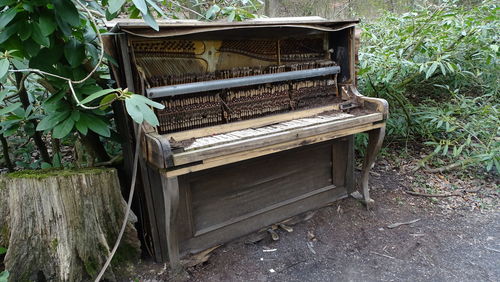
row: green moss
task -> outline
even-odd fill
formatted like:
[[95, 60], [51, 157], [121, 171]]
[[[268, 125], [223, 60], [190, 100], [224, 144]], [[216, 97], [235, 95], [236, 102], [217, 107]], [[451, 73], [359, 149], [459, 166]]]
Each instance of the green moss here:
[[24, 170], [16, 172], [6, 174], [6, 177], [13, 178], [29, 178], [42, 179], [50, 177], [59, 176], [68, 176], [78, 174], [97, 174], [113, 170], [112, 168], [93, 168], [71, 169], [64, 169], [48, 168], [50, 169], [32, 170]]
[[126, 262], [133, 262], [138, 260], [140, 255], [139, 251], [133, 246], [122, 241], [119, 248], [117, 250], [111, 262], [113, 266], [117, 266], [122, 264]]
[[51, 247], [54, 252], [57, 248], [58, 244], [58, 239], [56, 238], [52, 240], [51, 243]]
[[[0, 231], [0, 242], [4, 241], [4, 244], [7, 244], [9, 241], [10, 233], [6, 223], [4, 226], [1, 226]], [[3, 247], [7, 247], [5, 248], [9, 247], [7, 245]]]
[[97, 273], [99, 265], [96, 260], [92, 257], [89, 257], [88, 260], [84, 261], [84, 265], [86, 272], [90, 277], [94, 277]]

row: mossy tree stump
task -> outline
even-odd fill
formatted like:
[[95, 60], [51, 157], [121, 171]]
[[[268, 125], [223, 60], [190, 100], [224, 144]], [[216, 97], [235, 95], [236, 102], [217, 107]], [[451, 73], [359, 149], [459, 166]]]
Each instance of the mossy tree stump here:
[[[126, 211], [126, 203], [122, 197], [116, 171], [112, 169], [85, 169], [83, 170], [36, 171], [8, 174], [0, 178], [0, 245], [9, 247], [4, 261], [6, 269], [10, 272], [10, 281], [29, 280], [70, 281], [90, 280], [97, 275], [109, 255], [117, 237]], [[115, 260], [137, 259], [140, 251], [140, 244], [137, 238], [137, 233], [130, 219]], [[114, 280], [114, 274], [111, 266], [105, 275], [105, 279]]]

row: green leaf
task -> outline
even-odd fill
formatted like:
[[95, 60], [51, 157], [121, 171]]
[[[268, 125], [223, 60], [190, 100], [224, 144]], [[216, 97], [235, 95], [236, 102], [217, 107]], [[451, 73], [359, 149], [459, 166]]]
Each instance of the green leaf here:
[[41, 165], [41, 169], [45, 169], [52, 168], [52, 165], [51, 164], [46, 162], [42, 162]]
[[9, 273], [6, 269], [4, 272], [3, 270], [0, 274], [0, 282], [8, 282], [9, 278], [8, 280], [9, 276]]
[[148, 9], [145, 0], [132, 0], [136, 8], [140, 10], [142, 14], [148, 14]]
[[3, 132], [4, 137], [8, 137], [13, 135], [18, 131], [19, 127], [19, 126], [20, 125], [16, 124], [14, 125]]
[[145, 22], [152, 28], [157, 31], [159, 31], [159, 27], [158, 24], [154, 18], [148, 13], [146, 14], [142, 13], [142, 16]]
[[438, 66], [438, 62], [433, 62], [430, 68], [428, 70], [427, 68], [426, 75], [426, 79], [430, 78], [433, 75], [436, 70]]
[[236, 11], [233, 10], [229, 15], [227, 19], [228, 22], [233, 22], [236, 14]]
[[61, 100], [66, 94], [66, 89], [62, 90], [57, 93], [52, 95], [47, 99], [43, 102], [43, 104], [44, 106], [52, 104], [57, 102]]
[[211, 19], [215, 14], [215, 17], [217, 13], [221, 10], [219, 6], [215, 4], [209, 9], [208, 9], [205, 15], [206, 19]]
[[143, 115], [143, 119], [152, 126], [158, 126], [159, 124], [159, 122], [154, 112], [150, 107], [145, 104], [141, 103], [136, 104], [141, 111]]
[[66, 136], [70, 133], [73, 128], [74, 124], [74, 120], [70, 118], [68, 118], [62, 122], [55, 127], [54, 127], [52, 135], [53, 139], [54, 138], [60, 139]]
[[6, 27], [12, 20], [16, 15], [17, 14], [17, 10], [16, 7], [13, 7], [8, 10], [0, 14], [0, 27]]
[[0, 44], [4, 43], [6, 41], [14, 34], [15, 34], [19, 26], [16, 22], [15, 24], [9, 26], [0, 32]]
[[43, 15], [39, 18], [39, 22], [38, 25], [42, 34], [42, 35], [47, 36], [51, 35], [55, 30], [56, 28], [56, 24], [53, 19], [53, 18], [47, 15]]
[[9, 6], [15, 3], [18, 0], [0, 0], [0, 7]]
[[40, 122], [37, 126], [36, 130], [38, 131], [42, 131], [53, 128], [62, 121], [66, 119], [71, 114], [69, 110], [68, 110], [61, 112], [57, 112], [53, 114], [47, 116], [43, 119]]
[[80, 102], [78, 105], [81, 105], [86, 104], [98, 98], [103, 96], [117, 91], [116, 89], [105, 89], [96, 92], [87, 97], [81, 101]]
[[1, 109], [0, 110], [0, 116], [10, 112], [12, 112], [16, 110], [21, 107], [22, 103], [21, 102], [17, 102], [17, 103], [12, 104]]
[[101, 109], [105, 109], [105, 107], [109, 106], [108, 104], [115, 100], [117, 97], [117, 95], [113, 93], [106, 96], [100, 101], [99, 105], [102, 106]]
[[76, 27], [80, 26], [80, 21], [79, 14], [74, 4], [69, 0], [52, 0], [55, 9], [54, 9], [56, 14], [66, 23], [74, 27]]
[[69, 37], [70, 36], [72, 35], [72, 31], [71, 26], [58, 15], [56, 13], [56, 18], [55, 16], [56, 22], [59, 28], [63, 33], [64, 35]]
[[83, 113], [81, 113], [80, 120], [83, 120], [84, 124], [91, 130], [100, 135], [104, 137], [110, 137], [111, 133], [110, 134], [109, 124], [103, 121], [103, 120], [96, 116]]
[[442, 74], [445, 75], [446, 75], [446, 69], [444, 64], [442, 63], [439, 64]]
[[61, 153], [59, 152], [55, 154], [54, 153], [52, 160], [52, 166], [55, 167], [62, 167], [61, 162]]
[[165, 15], [163, 10], [153, 1], [155, 0], [146, 0], [146, 1], [150, 6], [154, 8], [157, 13], [163, 17], [166, 17], [166, 15]]
[[20, 27], [18, 30], [18, 33], [21, 40], [24, 41], [31, 37], [32, 31], [32, 27], [30, 23], [26, 21], [22, 21], [24, 22], [21, 22]]
[[132, 95], [131, 97], [126, 99], [125, 102], [127, 112], [130, 116], [136, 123], [140, 124], [143, 122], [144, 118], [142, 113], [138, 105], [136, 104], [141, 103], [136, 100], [136, 99], [132, 98], [136, 95]]
[[443, 149], [442, 155], [445, 156], [443, 155], [447, 155], [449, 147], [448, 144], [445, 144], [444, 148]]
[[145, 96], [135, 94], [131, 96], [135, 99], [142, 101], [142, 102], [151, 106], [155, 108], [162, 109], [166, 108], [165, 107], [164, 105], [157, 102], [155, 102], [145, 97]]
[[435, 148], [434, 153], [438, 154], [436, 153], [440, 153], [438, 152], [441, 150], [442, 146], [440, 145], [439, 145]]
[[120, 10], [121, 6], [122, 7], [125, 2], [125, 0], [109, 0], [108, 3], [108, 11], [112, 14]]
[[31, 38], [37, 43], [43, 46], [48, 47], [50, 46], [50, 41], [49, 37], [43, 35], [40, 29], [39, 25], [35, 24], [33, 25], [32, 26], [32, 33]]
[[110, 125], [97, 117], [93, 117], [92, 123], [88, 124], [88, 128], [98, 134], [104, 137], [110, 137], [111, 135], [111, 133], [109, 127]]
[[80, 118], [80, 111], [76, 110], [73, 110], [70, 116], [71, 120], [72, 118], [75, 122], [78, 121]]
[[9, 92], [7, 91], [0, 91], [0, 102], [2, 102], [5, 97], [6, 97]]
[[82, 64], [82, 63], [85, 58], [85, 50], [84, 45], [79, 42], [75, 39], [71, 39], [64, 47], [64, 54], [69, 64], [74, 68]]
[[[28, 56], [34, 57], [38, 54], [41, 48], [41, 46], [35, 42], [32, 38], [30, 38], [23, 42], [23, 43], [25, 51], [30, 55]], [[28, 67], [27, 65], [26, 67]]]
[[0, 247], [0, 255], [2, 255], [6, 253], [7, 251], [7, 249], [3, 247]]
[[9, 66], [10, 64], [8, 59], [6, 58], [2, 58], [4, 59], [0, 59], [0, 81], [8, 72]]
[[83, 135], [87, 135], [88, 129], [88, 127], [86, 123], [87, 119], [83, 118], [84, 119], [80, 118], [77, 122], [76, 120], [75, 126], [79, 132], [83, 134]]

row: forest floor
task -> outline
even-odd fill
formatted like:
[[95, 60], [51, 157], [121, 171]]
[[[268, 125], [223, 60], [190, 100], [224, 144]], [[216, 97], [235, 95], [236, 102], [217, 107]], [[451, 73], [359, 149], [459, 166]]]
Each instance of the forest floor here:
[[[343, 199], [319, 210], [308, 220], [293, 226], [293, 231], [278, 230], [279, 240], [274, 241], [268, 236], [257, 243], [250, 243], [244, 238], [220, 247], [212, 252], [208, 261], [187, 269], [187, 281], [500, 281], [500, 235], [499, 180], [496, 176], [475, 171], [467, 173], [437, 174], [413, 171], [411, 165], [395, 162], [393, 158], [385, 158], [378, 162], [371, 178], [372, 197], [376, 202], [375, 207], [369, 211], [359, 202], [352, 198]], [[166, 265], [145, 260], [127, 269], [124, 280], [141, 281], [160, 281], [173, 280]], [[431, 194], [455, 194], [450, 197], [432, 197], [409, 195], [407, 191]], [[389, 229], [391, 224], [416, 221]]]

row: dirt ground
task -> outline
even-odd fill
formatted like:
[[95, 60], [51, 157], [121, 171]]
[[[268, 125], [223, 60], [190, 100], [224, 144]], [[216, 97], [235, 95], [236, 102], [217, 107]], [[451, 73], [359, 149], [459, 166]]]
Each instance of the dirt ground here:
[[[187, 269], [188, 281], [500, 281], [500, 219], [498, 178], [488, 178], [463, 180], [436, 174], [428, 175], [405, 173], [382, 161], [371, 177], [372, 197], [376, 202], [375, 208], [368, 212], [357, 200], [350, 198], [341, 200], [317, 211], [311, 219], [293, 226], [293, 231], [278, 230], [279, 240], [273, 241], [269, 236], [260, 242], [248, 244], [242, 239], [223, 246], [215, 250], [207, 262]], [[166, 265], [144, 261], [128, 269], [129, 275], [122, 280], [145, 281], [160, 281], [173, 280]], [[409, 195], [404, 192], [410, 190], [431, 193], [457, 193], [456, 188], [467, 186], [477, 186], [462, 192], [459, 196], [436, 198]], [[417, 221], [394, 228], [388, 228], [392, 223]]]

